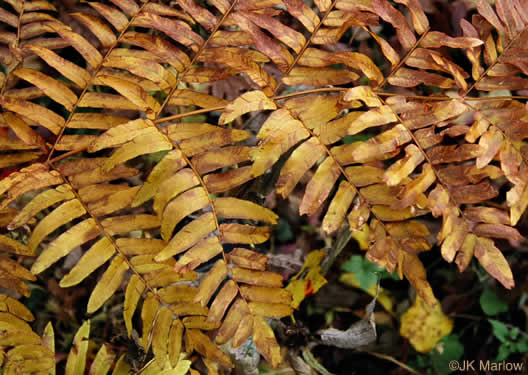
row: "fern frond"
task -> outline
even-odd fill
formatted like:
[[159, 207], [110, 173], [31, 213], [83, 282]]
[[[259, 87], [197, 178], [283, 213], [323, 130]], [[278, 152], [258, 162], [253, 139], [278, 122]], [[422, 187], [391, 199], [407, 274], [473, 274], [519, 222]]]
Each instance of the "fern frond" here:
[[0, 344], [2, 348], [0, 355], [3, 371], [7, 374], [18, 374], [23, 373], [27, 374], [40, 373], [51, 373], [55, 367], [55, 363], [53, 341], [49, 339], [49, 330], [48, 327], [42, 338], [32, 330], [28, 323], [34, 320], [32, 313], [22, 304], [11, 297], [4, 295], [0, 295], [0, 323], [1, 327]]
[[[509, 289], [515, 284], [507, 260], [493, 242], [497, 238], [519, 243], [523, 238], [515, 227], [528, 205], [526, 107], [521, 96], [492, 97], [488, 92], [500, 89], [519, 94], [527, 87], [523, 40], [528, 20], [524, 0], [496, 0], [495, 7], [478, 0], [471, 21], [461, 20], [462, 37], [435, 31], [418, 0], [385, 1], [315, 0], [313, 5], [299, 0], [213, 0], [208, 8], [191, 0], [177, 0], [170, 6], [150, 1], [120, 0], [87, 3], [72, 15], [73, 25], [61, 22], [49, 2], [10, 1], [0, 9], [3, 72], [0, 76], [1, 119], [0, 168], [21, 168], [0, 181], [2, 220], [9, 230], [32, 229], [27, 243], [0, 234], [0, 248], [14, 255], [39, 255], [29, 272], [11, 258], [0, 257], [1, 285], [28, 296], [25, 280], [31, 280], [79, 247], [83, 254], [59, 283], [63, 288], [77, 285], [91, 275], [100, 275], [88, 301], [88, 314], [97, 311], [124, 286], [124, 322], [129, 336], [138, 328], [142, 347], [155, 357], [142, 372], [185, 371], [191, 366], [182, 353], [197, 352], [210, 372], [233, 367], [233, 360], [219, 347], [229, 341], [238, 348], [251, 336], [256, 349], [275, 367], [281, 362], [280, 349], [267, 319], [291, 315], [291, 294], [282, 287], [282, 276], [266, 269], [267, 258], [255, 249], [268, 239], [278, 216], [266, 208], [232, 195], [232, 189], [260, 177], [284, 158], [275, 192], [286, 199], [306, 174], [308, 182], [299, 208], [300, 215], [323, 215], [322, 230], [331, 236], [347, 224], [369, 260], [408, 279], [428, 304], [437, 304], [418, 254], [431, 249], [429, 229], [418, 218], [429, 214], [444, 221], [437, 238], [442, 258], [464, 270], [474, 256], [489, 273]], [[83, 373], [86, 361], [89, 324], [80, 329], [66, 372]], [[20, 353], [25, 343], [7, 340], [7, 359], [19, 366], [32, 366], [33, 354]], [[115, 358], [104, 345], [95, 357], [91, 372], [106, 373]], [[266, 121], [255, 130], [240, 120], [270, 110]], [[33, 333], [30, 353], [54, 352]], [[371, 45], [356, 52], [354, 36], [359, 35]], [[384, 28], [396, 32], [392, 41], [382, 37]], [[114, 373], [129, 371], [121, 358]], [[12, 207], [28, 197], [30, 201], [19, 211]], [[508, 190], [505, 201], [500, 201], [499, 188]], [[466, 53], [469, 63], [460, 62], [460, 50]], [[254, 147], [251, 130], [256, 132], [259, 145]]]

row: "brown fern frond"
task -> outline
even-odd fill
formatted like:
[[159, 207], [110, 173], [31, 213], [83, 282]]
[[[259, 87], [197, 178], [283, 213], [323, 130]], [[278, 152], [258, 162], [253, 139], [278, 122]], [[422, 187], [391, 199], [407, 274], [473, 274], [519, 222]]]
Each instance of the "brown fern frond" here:
[[[10, 1], [0, 9], [3, 72], [0, 76], [1, 96], [0, 168], [21, 168], [0, 181], [2, 221], [14, 234], [0, 234], [0, 248], [16, 256], [40, 253], [29, 272], [13, 259], [2, 256], [0, 285], [28, 295], [26, 283], [80, 247], [82, 255], [59, 283], [63, 288], [77, 285], [91, 275], [100, 275], [88, 301], [88, 313], [93, 313], [125, 287], [123, 318], [129, 336], [137, 329], [143, 349], [155, 357], [144, 370], [153, 373], [189, 364], [183, 353], [197, 353], [212, 374], [220, 367], [231, 368], [234, 361], [219, 347], [229, 341], [236, 348], [252, 336], [255, 347], [274, 367], [282, 361], [280, 349], [267, 319], [292, 315], [291, 294], [282, 288], [282, 276], [267, 270], [267, 257], [255, 249], [270, 237], [269, 224], [277, 224], [277, 215], [265, 208], [233, 195], [233, 189], [265, 174], [284, 158], [275, 192], [287, 199], [306, 174], [308, 182], [299, 209], [300, 215], [323, 215], [322, 230], [331, 236], [347, 224], [369, 260], [408, 279], [427, 303], [437, 304], [418, 254], [433, 248], [427, 239], [431, 232], [422, 219], [426, 214], [443, 221], [437, 240], [442, 258], [464, 270], [474, 256], [490, 274], [508, 288], [514, 287], [513, 274], [495, 239], [508, 239], [514, 244], [524, 239], [515, 227], [528, 205], [525, 89], [527, 85], [523, 41], [528, 20], [524, 0], [496, 0], [495, 7], [478, 0], [471, 21], [461, 20], [462, 36], [436, 31], [418, 0], [385, 1], [315, 0], [314, 5], [298, 0], [212, 0], [208, 6], [191, 0], [178, 0], [169, 5], [151, 1], [120, 0], [82, 3], [65, 25], [48, 2]], [[80, 329], [66, 372], [83, 373], [86, 361], [89, 324]], [[116, 358], [103, 345], [91, 367], [101, 372]], [[22, 343], [7, 343], [12, 360], [30, 364], [34, 354], [20, 354]], [[243, 123], [256, 114], [268, 116], [262, 125]], [[50, 348], [34, 338], [34, 353]], [[128, 372], [122, 358], [115, 367]], [[460, 61], [460, 51], [465, 52], [469, 63]], [[509, 90], [494, 97], [488, 91]], [[389, 40], [381, 30], [396, 34]], [[498, 190], [508, 191], [503, 202]], [[23, 229], [31, 230], [26, 241]], [[259, 142], [255, 148], [252, 131]]]

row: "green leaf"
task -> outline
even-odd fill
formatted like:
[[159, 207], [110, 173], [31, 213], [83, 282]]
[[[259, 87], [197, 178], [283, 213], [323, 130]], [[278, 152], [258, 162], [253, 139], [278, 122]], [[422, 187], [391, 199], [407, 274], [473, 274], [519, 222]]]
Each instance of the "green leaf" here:
[[483, 292], [480, 297], [480, 305], [482, 309], [486, 314], [491, 316], [496, 315], [500, 313], [508, 311], [508, 304], [499, 297], [489, 288], [485, 288]]
[[507, 359], [510, 355], [512, 353], [510, 345], [509, 346], [510, 343], [506, 342], [508, 343], [503, 343], [500, 345], [496, 359], [497, 362]]
[[452, 334], [442, 338], [435, 347], [430, 353], [432, 365], [439, 375], [446, 375], [452, 372], [448, 365], [450, 361], [455, 360], [459, 360], [464, 353], [464, 346], [460, 341], [458, 335]]
[[396, 272], [393, 274], [388, 273], [387, 271], [379, 267], [362, 256], [354, 255], [349, 258], [342, 266], [342, 271], [354, 274], [356, 279], [360, 284], [361, 289], [368, 290], [377, 283], [378, 278], [378, 274], [380, 274], [382, 280], [388, 278], [396, 280], [400, 280]]
[[514, 340], [516, 340], [519, 335], [520, 331], [521, 330], [517, 327], [512, 327], [509, 333], [509, 337]]
[[356, 278], [360, 285], [361, 289], [367, 290], [377, 283], [377, 277], [376, 273], [383, 270], [377, 266], [361, 256], [355, 255], [357, 256], [351, 256], [347, 262], [342, 265], [342, 270], [346, 272], [353, 273], [356, 275]]
[[491, 319], [488, 319], [492, 327], [492, 330], [495, 337], [500, 341], [504, 343], [508, 341], [510, 341], [507, 337], [509, 332], [508, 327], [503, 323], [499, 321]]
[[280, 218], [277, 226], [275, 229], [276, 237], [278, 241], [282, 242], [286, 242], [292, 240], [294, 237], [289, 222], [285, 220], [282, 218]]
[[524, 337], [526, 338], [521, 339], [516, 345], [517, 349], [517, 351], [521, 353], [525, 353], [528, 352], [528, 338]]

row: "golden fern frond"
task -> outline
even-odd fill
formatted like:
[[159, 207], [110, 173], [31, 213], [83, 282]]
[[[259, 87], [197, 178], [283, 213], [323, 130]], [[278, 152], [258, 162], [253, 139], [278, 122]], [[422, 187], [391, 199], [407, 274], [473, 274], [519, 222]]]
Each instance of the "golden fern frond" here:
[[[178, 83], [192, 81], [192, 64], [210, 52], [199, 53], [207, 43], [187, 25], [193, 21], [185, 13], [159, 4], [144, 4], [140, 7], [131, 2], [115, 2], [121, 9], [97, 3], [89, 3], [102, 17], [81, 13], [71, 15], [94, 34], [99, 44], [94, 44], [59, 22], [47, 24], [48, 30], [56, 33], [74, 48], [85, 60], [86, 68], [68, 62], [48, 48], [30, 45], [26, 48], [74, 83], [70, 87], [35, 70], [20, 68], [13, 74], [33, 85], [71, 113], [65, 119], [45, 107], [29, 102], [13, 101], [4, 94], [1, 105], [21, 119], [30, 106], [33, 110], [33, 121], [56, 135], [47, 164], [37, 164], [4, 180], [11, 196], [3, 202], [5, 206], [27, 192], [29, 187], [19, 183], [23, 175], [38, 169], [41, 173], [34, 189], [56, 187], [41, 192], [21, 211], [9, 228], [16, 229], [40, 211], [51, 209], [35, 228], [29, 240], [29, 248], [34, 250], [55, 230], [61, 228], [63, 233], [51, 241], [33, 264], [32, 273], [39, 274], [79, 246], [91, 246], [61, 283], [63, 287], [76, 285], [106, 262], [111, 262], [90, 296], [88, 312], [94, 312], [119, 289], [129, 268], [137, 276], [129, 281], [134, 288], [141, 284], [148, 293], [143, 308], [143, 344], [146, 350], [152, 344], [156, 361], [162, 366], [166, 366], [168, 354], [172, 366], [176, 365], [180, 353], [174, 349], [181, 341], [184, 327], [188, 353], [194, 349], [230, 368], [231, 362], [200, 330], [220, 324], [222, 313], [213, 324], [192, 318], [198, 312], [203, 313], [210, 298], [222, 279], [215, 286], [206, 284], [207, 298], [203, 296], [188, 310], [179, 305], [170, 311], [156, 288], [169, 286], [174, 282], [197, 279], [192, 269], [221, 253], [227, 259], [221, 243], [255, 245], [268, 239], [270, 229], [228, 221], [235, 219], [276, 222], [275, 215], [257, 205], [233, 198], [212, 198], [209, 194], [226, 191], [248, 180], [249, 166], [217, 174], [200, 175], [249, 160], [249, 147], [232, 145], [248, 137], [250, 133], [235, 129], [222, 129], [206, 124], [177, 123], [159, 129], [153, 122], [165, 105], [179, 105], [187, 99], [193, 104], [208, 105], [212, 97], [176, 90]], [[278, 348], [268, 324], [255, 314], [263, 312], [258, 302], [247, 303], [242, 297], [236, 305], [246, 307], [247, 322], [242, 342], [254, 331], [257, 348], [276, 365], [280, 360]], [[168, 152], [175, 144], [176, 148], [159, 163], [152, 179], [147, 180], [147, 188], [108, 183], [134, 176], [138, 171], [121, 164], [131, 159], [155, 152]], [[51, 160], [55, 152], [73, 150], [70, 156], [82, 150], [97, 152], [107, 148], [117, 148], [110, 158], [75, 158], [62, 163], [63, 155]], [[253, 272], [240, 267], [234, 269], [232, 276], [242, 274], [240, 282], [263, 284], [270, 278], [275, 288], [282, 278], [278, 275], [263, 273], [256, 281], [244, 279]], [[107, 111], [142, 111], [147, 118], [126, 122]], [[140, 205], [152, 197], [156, 193], [153, 207], [154, 215], [133, 212], [131, 204]], [[129, 26], [154, 28], [170, 39], [129, 31]], [[161, 240], [148, 238], [137, 248], [142, 240], [126, 236], [137, 231], [161, 234]], [[200, 209], [204, 213], [197, 219], [188, 223], [172, 238], [174, 227]], [[287, 302], [271, 310], [271, 315], [288, 315], [291, 311]], [[161, 104], [147, 92], [154, 91], [168, 93], [168, 100]], [[195, 55], [191, 60], [171, 42], [176, 42]], [[145, 50], [117, 48], [120, 43], [132, 44]], [[176, 264], [172, 256], [192, 246]], [[198, 21], [210, 30], [209, 17], [197, 17]], [[197, 6], [182, 1], [182, 8], [196, 12]], [[182, 75], [178, 77], [158, 62], [167, 63]], [[78, 135], [78, 129], [91, 130], [92, 135]], [[245, 67], [247, 60], [237, 63], [239, 69]], [[156, 299], [159, 309], [149, 310]], [[171, 341], [165, 340], [172, 324]], [[167, 181], [162, 181], [154, 175], [159, 172]], [[222, 306], [226, 310], [235, 295]], [[173, 317], [192, 315], [182, 321]], [[89, 108], [88, 112], [78, 113], [80, 108]], [[247, 258], [253, 255], [239, 249]], [[249, 314], [249, 307], [260, 309]], [[124, 210], [130, 214], [115, 216]], [[155, 249], [163, 249], [155, 258]], [[184, 300], [175, 299], [169, 306]], [[174, 273], [173, 266], [184, 275]], [[133, 307], [125, 314], [134, 313]]]
[[51, 326], [47, 327], [42, 338], [32, 330], [28, 322], [34, 321], [34, 317], [30, 311], [22, 304], [11, 297], [4, 295], [0, 295], [0, 344], [2, 348], [0, 352], [0, 364], [5, 374], [18, 374], [51, 373], [55, 366], [53, 339], [50, 335], [50, 330]]
[[[30, 45], [47, 45], [51, 48], [60, 48], [65, 44], [57, 39], [45, 38], [41, 36], [49, 31], [45, 24], [49, 22], [59, 22], [55, 17], [55, 7], [47, 1], [24, 2], [14, 1], [9, 1], [1, 11], [0, 24], [2, 28], [0, 44], [0, 61], [5, 67], [5, 74], [1, 73], [0, 86], [0, 95], [3, 108], [8, 107], [15, 112], [24, 102], [38, 112], [28, 112], [25, 118], [10, 112], [3, 113], [0, 118], [0, 123], [3, 129], [0, 139], [2, 156], [0, 163], [0, 168], [12, 168], [19, 164], [33, 161], [47, 154], [49, 146], [46, 142], [44, 137], [29, 126], [28, 124], [38, 123], [39, 107], [27, 101], [47, 95], [38, 87], [29, 87], [14, 89], [12, 84], [19, 76], [15, 73], [25, 60], [31, 61], [27, 48]], [[44, 75], [34, 70], [20, 69], [20, 77], [31, 81]], [[57, 92], [53, 89], [64, 90], [63, 100], [67, 101], [72, 99], [66, 86], [59, 83], [52, 87], [51, 95], [55, 96]], [[43, 120], [43, 122], [54, 130], [58, 131], [57, 126]], [[6, 130], [11, 129], [12, 135]], [[55, 81], [49, 78], [50, 83]]]
[[[437, 239], [443, 258], [465, 270], [474, 255], [489, 273], [510, 289], [514, 279], [502, 252], [493, 244], [496, 237], [518, 242], [523, 238], [515, 228], [528, 203], [525, 105], [516, 97], [471, 97], [475, 91], [520, 90], [526, 87], [523, 40], [528, 20], [524, 0], [496, 0], [495, 8], [479, 0], [471, 22], [461, 21], [462, 36], [455, 37], [433, 30], [419, 0], [386, 1], [316, 0], [311, 5], [300, 0], [213, 0], [208, 8], [191, 0], [176, 0], [170, 6], [151, 1], [117, 0], [84, 3], [81, 10], [70, 15], [76, 21], [68, 26], [55, 17], [54, 7], [44, 1], [22, 2], [11, 0], [0, 9], [2, 62], [7, 67], [0, 77], [1, 126], [0, 168], [34, 162], [0, 181], [1, 207], [8, 230], [33, 227], [27, 243], [1, 235], [0, 248], [17, 255], [30, 255], [43, 248], [29, 272], [11, 258], [0, 258], [1, 284], [28, 295], [23, 278], [30, 280], [79, 247], [83, 254], [59, 285], [71, 288], [97, 272], [101, 275], [88, 301], [88, 314], [96, 311], [125, 285], [124, 321], [129, 336], [138, 327], [142, 347], [155, 355], [144, 373], [155, 373], [188, 365], [182, 354], [197, 352], [211, 373], [234, 363], [219, 347], [230, 340], [235, 348], [251, 337], [257, 350], [276, 367], [281, 360], [280, 349], [267, 319], [291, 315], [291, 294], [282, 288], [282, 276], [266, 270], [267, 258], [254, 248], [267, 240], [278, 216], [257, 204], [228, 195], [230, 190], [264, 174], [282, 158], [286, 160], [276, 184], [276, 192], [286, 199], [306, 173], [309, 181], [300, 206], [300, 214], [314, 215], [324, 212], [322, 228], [328, 235], [336, 232], [346, 223], [370, 261], [407, 278], [426, 302], [437, 304], [418, 254], [430, 250], [429, 230], [417, 217], [429, 214], [444, 221]], [[73, 374], [84, 372], [89, 326], [83, 324], [66, 369]], [[272, 111], [258, 131], [256, 148], [241, 118], [266, 110]], [[103, 345], [92, 370], [105, 374], [114, 358]], [[351, 47], [355, 36], [374, 47], [369, 57]], [[23, 197], [32, 198], [19, 212], [10, 207]], [[396, 31], [392, 41], [380, 37], [383, 28]], [[498, 189], [509, 188], [505, 202], [499, 201]], [[460, 51], [465, 51], [470, 64], [459, 63]], [[209, 124], [216, 114], [222, 112], [217, 124]], [[424, 96], [411, 96], [416, 86]], [[442, 96], [425, 96], [438, 90]], [[342, 40], [349, 35], [348, 47]]]
[[[203, 172], [221, 167], [226, 162], [220, 159], [208, 163], [203, 151], [212, 147], [219, 147], [247, 137], [244, 131], [218, 128], [205, 124], [175, 124], [168, 127], [168, 138], [174, 142], [179, 142], [177, 148], [169, 153], [158, 163], [135, 196], [132, 206], [140, 205], [153, 198], [152, 208], [161, 222], [160, 231], [163, 241], [161, 247], [147, 249], [132, 238], [126, 246], [137, 249], [130, 261], [144, 277], [144, 281], [134, 277], [127, 288], [125, 303], [125, 321], [130, 334], [132, 327], [131, 320], [141, 295], [146, 289], [161, 288], [157, 294], [148, 293], [142, 309], [143, 333], [143, 346], [148, 349], [151, 336], [153, 350], [157, 360], [163, 361], [168, 355], [172, 363], [179, 353], [166, 343], [181, 340], [184, 326], [187, 351], [195, 350], [204, 356], [227, 367], [231, 366], [231, 360], [212, 344], [209, 338], [199, 331], [220, 328], [216, 342], [224, 343], [235, 335], [234, 347], [238, 346], [253, 334], [257, 349], [275, 366], [281, 361], [278, 347], [271, 330], [261, 316], [280, 317], [291, 314], [289, 293], [279, 291], [283, 281], [280, 275], [265, 271], [266, 257], [244, 248], [236, 248], [228, 256], [223, 248], [226, 244], [258, 245], [269, 238], [269, 228], [229, 221], [235, 220], [276, 223], [277, 217], [270, 211], [250, 202], [230, 197], [213, 197], [210, 193], [231, 189], [233, 180], [220, 177], [217, 184], [212, 184], [211, 173], [202, 179]], [[127, 147], [126, 138], [134, 137], [136, 151], [146, 138], [133, 133], [132, 122], [107, 131], [108, 137], [102, 137], [91, 146], [95, 149], [120, 145], [108, 161], [127, 152], [119, 152]], [[221, 254], [222, 258], [201, 281], [198, 289], [185, 285], [172, 285], [180, 281], [195, 280], [197, 276], [192, 270]], [[215, 155], [226, 155], [229, 164], [237, 156], [232, 145], [215, 151]], [[277, 294], [277, 298], [263, 299], [262, 293]], [[221, 290], [208, 309], [209, 302], [217, 289]], [[172, 313], [185, 318], [172, 321]], [[222, 325], [222, 319], [230, 304], [232, 305]], [[172, 257], [182, 254], [176, 262]], [[241, 317], [246, 320], [239, 325]], [[128, 126], [128, 131], [120, 129]], [[154, 144], [151, 140], [146, 145]]]
[[[86, 370], [89, 374], [98, 375], [127, 375], [132, 373], [145, 375], [165, 373], [175, 375], [185, 375], [188, 371], [191, 365], [191, 361], [187, 360], [185, 354], [182, 353], [178, 362], [178, 366], [171, 370], [163, 372], [163, 367], [158, 366], [157, 362], [151, 361], [141, 368], [134, 368], [134, 364], [128, 363], [129, 357], [126, 352], [116, 359], [117, 355], [112, 349], [112, 345], [103, 344], [99, 347], [95, 342], [90, 339], [90, 333], [91, 323], [88, 319], [79, 328], [75, 334], [67, 358], [64, 371], [64, 375], [73, 375], [84, 374]], [[54, 333], [51, 324], [48, 324], [46, 328], [46, 339], [51, 345], [51, 352], [54, 353]], [[47, 373], [53, 374], [57, 373], [54, 363], [53, 365]], [[21, 373], [28, 374], [31, 372], [12, 372], [17, 374]]]
[[[39, 274], [79, 246], [90, 246], [69, 273], [62, 278], [60, 285], [67, 288], [76, 285], [104, 264], [110, 262], [88, 300], [88, 313], [94, 312], [119, 289], [130, 269], [134, 275], [129, 281], [125, 298], [125, 321], [130, 335], [132, 317], [142, 294], [146, 295], [142, 310], [142, 343], [146, 351], [151, 345], [158, 364], [165, 367], [169, 357], [172, 366], [176, 366], [185, 327], [186, 348], [187, 352], [197, 351], [205, 357], [230, 368], [232, 362], [200, 330], [219, 328], [224, 313], [238, 293], [251, 293], [252, 286], [265, 287], [263, 293], [257, 288], [256, 296], [241, 294], [235, 302], [237, 308], [233, 310], [247, 320], [236, 346], [242, 344], [252, 332], [258, 350], [276, 365], [280, 362], [279, 350], [272, 331], [261, 316], [280, 317], [291, 314], [289, 292], [281, 293], [282, 279], [280, 275], [264, 271], [267, 257], [239, 247], [229, 257], [229, 268], [223, 246], [227, 244], [258, 245], [269, 238], [269, 227], [242, 224], [232, 220], [276, 223], [276, 214], [253, 203], [230, 197], [212, 197], [209, 189], [222, 191], [234, 186], [231, 178], [219, 177], [217, 185], [203, 181], [200, 171], [221, 168], [226, 161], [207, 162], [203, 152], [213, 147], [220, 147], [248, 137], [245, 131], [219, 128], [206, 124], [182, 124], [168, 125], [166, 136], [149, 120], [138, 119], [109, 129], [87, 148], [89, 152], [99, 152], [107, 147], [116, 149], [109, 158], [81, 158], [60, 162], [50, 172], [45, 165], [33, 165], [31, 171], [22, 170], [3, 180], [11, 195], [3, 204], [9, 204], [30, 189], [20, 175], [40, 170], [39, 181], [30, 185], [37, 188], [55, 186], [36, 195], [14, 219], [8, 228], [16, 229], [42, 210], [55, 206], [35, 227], [27, 245], [34, 251], [55, 229], [64, 228], [63, 233], [49, 243], [32, 266], [32, 274]], [[138, 170], [121, 165], [128, 160], [147, 153], [172, 150], [172, 142], [178, 142], [177, 148], [167, 153], [153, 170], [143, 186], [108, 183], [136, 176]], [[176, 283], [196, 280], [197, 274], [192, 270], [220, 254], [224, 257], [202, 281], [198, 289]], [[132, 207], [141, 206], [153, 197], [153, 215], [134, 212]], [[227, 282], [208, 310], [209, 300], [228, 275], [232, 280]], [[275, 290], [281, 298], [268, 304], [259, 293], [273, 294]], [[238, 156], [229, 145], [225, 153], [229, 163]], [[129, 234], [142, 231], [146, 238], [135, 238]], [[224, 334], [224, 343], [234, 335], [235, 331]], [[176, 262], [172, 257], [180, 253], [184, 253]], [[238, 283], [249, 284], [244, 290]], [[193, 154], [200, 162], [195, 164]], [[204, 177], [219, 176], [213, 173]], [[160, 232], [161, 239], [154, 238]]]

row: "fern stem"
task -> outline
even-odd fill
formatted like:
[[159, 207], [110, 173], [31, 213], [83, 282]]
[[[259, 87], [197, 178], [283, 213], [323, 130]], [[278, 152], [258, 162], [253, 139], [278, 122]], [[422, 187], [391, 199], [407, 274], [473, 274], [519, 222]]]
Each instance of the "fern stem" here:
[[[18, 17], [17, 32], [16, 38], [13, 44], [15, 49], [18, 48], [20, 42], [21, 34], [21, 25], [22, 27], [21, 21], [22, 17], [24, 13], [25, 4], [25, 0], [22, 0], [22, 9]], [[4, 97], [3, 96], [7, 87], [7, 85], [10, 73], [20, 64], [20, 61], [17, 61], [7, 72], [5, 81], [3, 86], [0, 92], [0, 97]]]
[[524, 30], [520, 32], [511, 39], [510, 41], [502, 51], [502, 55], [497, 57], [497, 58], [479, 77], [460, 97], [464, 97], [468, 95], [475, 87], [488, 73], [491, 69], [493, 69], [500, 60], [500, 58], [513, 44], [516, 40], [526, 29], [524, 29]]
[[[423, 40], [430, 30], [430, 27], [428, 27], [421, 36], [416, 42], [415, 44], [405, 55], [398, 63], [389, 73], [384, 79], [376, 88], [378, 89], [383, 88], [393, 74], [399, 70], [405, 63], [406, 61], [411, 55], [419, 45], [422, 40]], [[372, 32], [368, 29], [369, 28], [363, 27], [368, 33], [372, 35]]]
[[64, 134], [64, 133], [72, 119], [75, 114], [80, 102], [81, 102], [88, 89], [100, 71], [103, 67], [107, 59], [116, 47], [120, 42], [123, 36], [127, 31], [128, 29], [133, 23], [138, 15], [142, 12], [144, 7], [150, 2], [146, 0], [135, 15], [129, 20], [127, 25], [120, 33], [113, 45], [109, 47], [103, 59], [99, 65], [94, 69], [91, 75], [89, 80], [79, 96], [77, 101], [74, 105], [64, 125], [60, 131], [49, 153], [47, 158], [47, 162], [49, 162], [55, 151], [57, 145], [58, 145]]
[[84, 147], [79, 148], [60, 155], [52, 159], [47, 162], [50, 166], [55, 163], [71, 156], [87, 150], [88, 146], [84, 146]]
[[[335, 92], [346, 92], [350, 88], [334, 87], [327, 87], [323, 88], [312, 89], [283, 95], [274, 96], [271, 100], [282, 100], [296, 97], [306, 95]], [[153, 122], [157, 124], [191, 116], [212, 112], [222, 112], [227, 106], [218, 106], [216, 107], [205, 108], [155, 119]], [[374, 90], [374, 92], [379, 96], [387, 97], [396, 96], [402, 96], [408, 99], [415, 99], [431, 101], [440, 101], [449, 100], [450, 98], [446, 96], [430, 96], [410, 95], [406, 95], [384, 92], [378, 92]], [[463, 98], [464, 101], [489, 101], [512, 100], [528, 100], [528, 96], [499, 96], [495, 97], [483, 97], [473, 98], [471, 97]]]
[[154, 123], [158, 118], [163, 110], [168, 104], [171, 99], [173, 94], [177, 90], [179, 85], [189, 70], [195, 63], [214, 35], [222, 25], [231, 13], [234, 8], [238, 2], [238, 0], [233, 0], [230, 6], [219, 21], [211, 32], [209, 36], [199, 48], [192, 59], [188, 65], [178, 77], [177, 82], [173, 86], [157, 112], [155, 116]]
[[[302, 56], [311, 43], [313, 38], [317, 33], [332, 10], [335, 6], [338, 0], [334, 0], [331, 5], [329, 9], [327, 10], [322, 18], [318, 24], [310, 34], [310, 37], [303, 46], [302, 48], [284, 74], [284, 77], [287, 77], [292, 70], [297, 64], [299, 60]], [[281, 86], [282, 88], [282, 80], [276, 87], [273, 92], [272, 97], [274, 97], [278, 91]]]
[[511, 141], [510, 139], [502, 129], [495, 124], [494, 125], [493, 121], [480, 111], [469, 103], [464, 103], [465, 105], [469, 107], [474, 111], [480, 113], [482, 117], [492, 125], [501, 133], [504, 138], [505, 139], [509, 141], [511, 145], [518, 153], [521, 157], [521, 158], [527, 166], [528, 164], [528, 159], [525, 153], [521, 152], [520, 148], [516, 143]]

